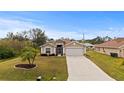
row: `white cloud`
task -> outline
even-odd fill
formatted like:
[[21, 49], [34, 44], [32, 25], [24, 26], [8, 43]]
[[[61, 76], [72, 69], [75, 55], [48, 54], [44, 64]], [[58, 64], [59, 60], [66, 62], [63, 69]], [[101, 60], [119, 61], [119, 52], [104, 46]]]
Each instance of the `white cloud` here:
[[9, 32], [15, 32], [13, 33], [22, 31], [27, 30], [32, 28], [36, 28], [36, 27], [40, 28], [41, 26], [35, 24], [29, 21], [24, 20], [20, 20], [14, 19], [16, 20], [12, 19], [8, 19], [0, 18], [0, 37], [5, 37], [6, 33]]
[[[97, 36], [105, 37], [106, 36], [113, 37], [111, 38], [118, 37], [124, 37], [124, 29], [120, 28], [111, 28], [110, 30], [110, 28], [106, 30], [101, 30], [93, 31], [90, 33], [86, 34], [87, 38], [95, 38]], [[90, 31], [89, 30], [89, 32], [90, 32]]]
[[91, 39], [96, 37], [97, 36], [106, 37], [104, 36], [109, 36], [113, 38], [116, 37], [124, 37], [124, 27], [119, 27], [121, 28], [117, 27], [119, 28], [115, 27], [109, 27], [109, 28], [98, 30], [100, 29], [93, 30], [95, 29], [88, 29], [82, 30], [84, 29], [80, 30], [82, 29], [79, 30], [80, 33], [78, 34], [83, 33], [85, 34], [85, 39]]
[[68, 38], [80, 39], [84, 37], [82, 36], [81, 32], [79, 35], [79, 32], [71, 31], [69, 31], [65, 32], [67, 31], [54, 30], [47, 27], [44, 27], [41, 23], [41, 26], [36, 24], [35, 25], [36, 20], [34, 21], [33, 19], [33, 21], [30, 19], [31, 20], [27, 19], [22, 19], [21, 17], [21, 20], [17, 18], [15, 19], [10, 19], [0, 18], [0, 37], [5, 37], [8, 32], [12, 32], [14, 33], [26, 30], [30, 30], [29, 29], [38, 27], [39, 28], [43, 28], [41, 29], [46, 31], [46, 35], [50, 38], [54, 38], [55, 39], [63, 37]]
[[81, 39], [83, 38], [83, 34], [75, 31], [62, 31], [58, 30], [46, 29], [46, 32], [45, 32], [48, 37], [49, 35], [49, 38], [53, 38], [56, 39], [63, 37], [68, 38]]

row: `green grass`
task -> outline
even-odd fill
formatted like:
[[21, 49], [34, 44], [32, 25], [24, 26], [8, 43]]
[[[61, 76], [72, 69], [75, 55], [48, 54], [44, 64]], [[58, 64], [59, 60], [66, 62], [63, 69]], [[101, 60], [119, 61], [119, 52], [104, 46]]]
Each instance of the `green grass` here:
[[35, 61], [35, 62], [37, 66], [38, 67], [28, 70], [24, 69], [20, 69], [13, 67], [17, 64], [27, 63], [29, 62], [22, 62], [20, 57], [8, 60], [4, 61], [6, 60], [2, 61], [4, 62], [0, 61], [0, 80], [14, 81], [18, 80], [19, 81], [27, 80], [25, 81], [33, 81], [31, 80], [35, 81], [37, 77], [41, 75], [43, 78], [43, 80], [48, 80], [46, 81], [52, 80], [53, 75], [55, 74], [56, 78], [56, 80], [60, 80], [62, 81], [67, 80], [68, 75], [67, 72], [66, 58], [64, 57], [55, 57], [57, 56], [49, 57], [45, 57], [37, 56], [36, 60]]
[[114, 58], [110, 56], [95, 52], [96, 51], [88, 51], [86, 55], [86, 56], [90, 59], [97, 65], [105, 72], [110, 76], [115, 79], [120, 81], [124, 80], [124, 58]]

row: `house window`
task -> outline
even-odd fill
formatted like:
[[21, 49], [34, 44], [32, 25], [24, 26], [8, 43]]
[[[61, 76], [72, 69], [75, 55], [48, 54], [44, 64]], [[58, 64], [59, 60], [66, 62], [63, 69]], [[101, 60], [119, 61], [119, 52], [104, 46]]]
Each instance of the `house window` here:
[[103, 47], [103, 52], [105, 52], [105, 49]]
[[109, 54], [113, 57], [118, 57], [118, 53], [111, 53]]
[[46, 53], [50, 53], [50, 48], [46, 48]]

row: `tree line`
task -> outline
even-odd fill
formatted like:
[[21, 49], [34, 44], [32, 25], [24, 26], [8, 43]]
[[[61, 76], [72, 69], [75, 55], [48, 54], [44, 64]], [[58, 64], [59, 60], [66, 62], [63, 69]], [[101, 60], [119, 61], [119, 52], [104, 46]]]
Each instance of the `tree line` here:
[[97, 36], [96, 38], [84, 40], [85, 43], [98, 44], [104, 43], [104, 42], [112, 40], [112, 38], [108, 36], [103, 37]]
[[[5, 38], [1, 39], [0, 40], [0, 59], [4, 59], [20, 55], [20, 53], [21, 55], [23, 50], [23, 53], [25, 49], [26, 50], [28, 48], [32, 50], [34, 49], [32, 48], [38, 49], [40, 45], [43, 45], [48, 39], [46, 35], [45, 36], [45, 31], [42, 31], [42, 30], [38, 28], [33, 28], [35, 29], [31, 29], [27, 31], [17, 32], [18, 33], [8, 32]], [[30, 52], [32, 51], [27, 50]]]

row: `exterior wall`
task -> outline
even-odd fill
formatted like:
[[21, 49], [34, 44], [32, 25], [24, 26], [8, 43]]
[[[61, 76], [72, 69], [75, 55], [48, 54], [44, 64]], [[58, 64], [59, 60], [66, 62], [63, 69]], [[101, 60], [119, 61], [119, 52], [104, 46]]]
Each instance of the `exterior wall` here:
[[120, 51], [120, 57], [124, 57], [124, 49], [120, 49], [119, 53]]
[[53, 48], [53, 53], [56, 54], [56, 47]]
[[65, 52], [65, 47], [63, 47], [63, 55], [65, 55], [66, 51]]
[[50, 54], [54, 54], [55, 52], [55, 48], [51, 46], [44, 46], [46, 47], [41, 47], [41, 54], [46, 54], [46, 48], [50, 48]]
[[123, 57], [124, 59], [124, 45], [119, 48], [121, 49], [120, 52], [121, 57]]
[[110, 55], [110, 53], [117, 53], [119, 58], [120, 56], [121, 58], [120, 51], [119, 49], [111, 49], [105, 48], [105, 54]]
[[110, 53], [117, 53], [118, 55], [118, 57], [124, 57], [124, 49], [114, 48], [100, 48], [96, 47], [95, 50], [98, 52], [105, 54], [110, 55]]
[[124, 59], [124, 49], [122, 49], [122, 56]]

